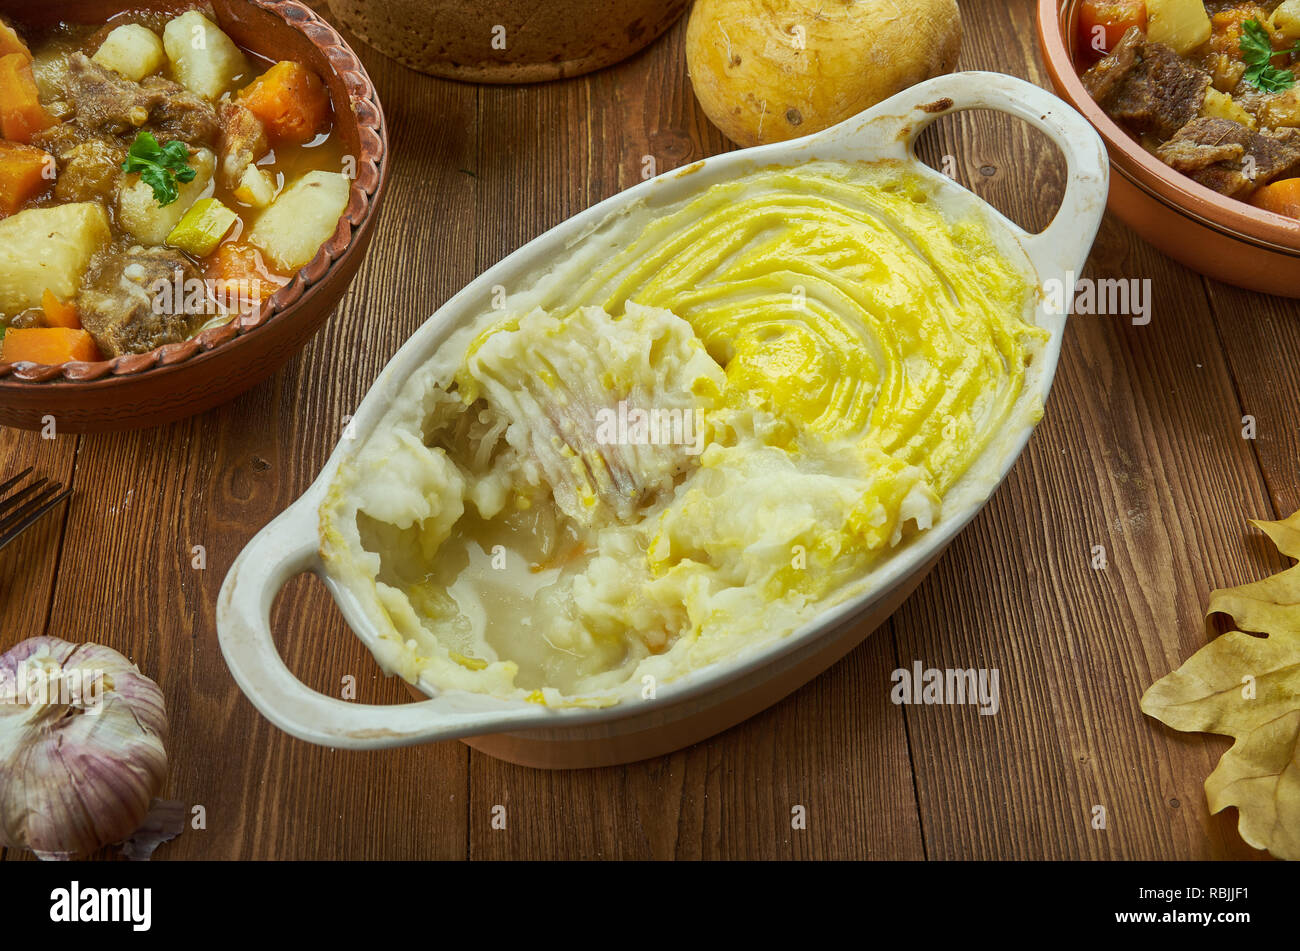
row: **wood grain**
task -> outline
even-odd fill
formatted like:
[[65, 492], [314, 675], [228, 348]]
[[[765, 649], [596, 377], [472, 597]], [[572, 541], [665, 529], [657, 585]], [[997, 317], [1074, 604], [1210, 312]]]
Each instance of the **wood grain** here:
[[[31, 528], [0, 553], [0, 631], [14, 642], [45, 633], [55, 582], [55, 576], [68, 512], [80, 503], [76, 494], [49, 512]], [[53, 438], [31, 437], [13, 438], [12, 431], [0, 429], [0, 482], [6, 481], [29, 468], [33, 471], [23, 484], [41, 477], [75, 488], [74, 473], [78, 436], [52, 434]]]
[[[1152, 321], [1141, 327], [1122, 317], [1072, 318], [1047, 416], [1010, 479], [917, 595], [895, 617], [903, 665], [920, 658], [927, 666], [1000, 669], [1005, 708], [989, 718], [960, 707], [908, 707], [909, 730], [928, 853], [931, 857], [1064, 858], [1255, 857], [1226, 822], [1208, 817], [1200, 785], [1227, 743], [1178, 735], [1144, 718], [1136, 705], [1143, 689], [1203, 643], [1201, 613], [1209, 590], [1250, 570], [1249, 553], [1239, 544], [1245, 512], [1269, 508], [1264, 481], [1249, 443], [1240, 438], [1240, 405], [1200, 279], [1149, 248], [1109, 217], [1093, 250], [1086, 277], [1151, 280]], [[1013, 138], [984, 136], [976, 124], [947, 143], [948, 153], [975, 155], [958, 172], [994, 168], [998, 174], [969, 176], [967, 184], [1005, 210], [1024, 210], [1039, 195], [1060, 195], [1060, 184], [1045, 171], [1060, 164]], [[999, 69], [1045, 82], [1031, 45], [1030, 10], [1016, 7], [1014, 36], [969, 35], [962, 66]], [[1023, 189], [1008, 204], [993, 192], [1006, 168]], [[939, 762], [923, 754], [932, 749], [962, 750], [962, 756]], [[1106, 808], [1107, 829], [1092, 828], [1094, 806]], [[1095, 545], [1105, 549], [1106, 568], [1094, 568]]]
[[[260, 718], [232, 682], [218, 651], [212, 609], [227, 567], [252, 535], [310, 484], [381, 366], [430, 313], [481, 270], [570, 215], [642, 179], [731, 147], [697, 109], [684, 69], [682, 25], [623, 65], [575, 80], [528, 87], [475, 87], [424, 77], [354, 43], [381, 91], [396, 163], [373, 249], [339, 310], [299, 358], [265, 384], [224, 408], [155, 432], [50, 439], [6, 430], [0, 437], [0, 475], [30, 464], [77, 487], [70, 505], [0, 555], [0, 647], [40, 632], [117, 646], [162, 684], [172, 710], [171, 768], [166, 795], [205, 808], [208, 824], [163, 847], [158, 858], [1256, 858], [1236, 835], [1234, 814], [1208, 817], [1201, 785], [1226, 743], [1172, 732], [1139, 713], [1141, 691], [1205, 642], [1201, 613], [1210, 589], [1268, 574], [1282, 563], [1244, 522], [1300, 508], [1296, 469], [1300, 438], [1297, 305], [1210, 283], [1164, 258], [1108, 216], [1086, 275], [1151, 280], [1152, 322], [1140, 327], [1121, 317], [1072, 318], [1047, 416], [1007, 483], [893, 620], [831, 670], [774, 708], [700, 745], [654, 761], [598, 771], [542, 773], [500, 763], [455, 743], [369, 754], [325, 750], [291, 739]], [[922, 138], [921, 153], [1031, 230], [1046, 225], [1062, 190], [1062, 163], [1039, 135], [1000, 115], [972, 113], [943, 119]], [[382, 676], [313, 578], [299, 578], [281, 593], [272, 616], [285, 662], [311, 687], [338, 695], [353, 680], [359, 702], [405, 702], [405, 687]], [[1032, 5], [970, 1], [961, 67], [1002, 70], [1047, 85], [1033, 46]], [[890, 672], [919, 660], [927, 666], [998, 669], [1002, 707], [987, 717], [973, 707], [892, 705]], [[1242, 439], [1242, 416], [1254, 415], [1258, 438]], [[1106, 808], [1106, 829], [1092, 828], [1094, 806]], [[791, 829], [795, 808], [803, 806], [808, 828]]]

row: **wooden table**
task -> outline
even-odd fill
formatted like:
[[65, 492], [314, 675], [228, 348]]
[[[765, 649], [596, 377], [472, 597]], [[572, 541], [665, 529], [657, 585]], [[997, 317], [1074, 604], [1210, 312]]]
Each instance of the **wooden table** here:
[[[1208, 817], [1201, 785], [1228, 741], [1172, 732], [1138, 712], [1141, 691], [1205, 642], [1201, 616], [1210, 589], [1258, 578], [1283, 564], [1244, 520], [1282, 516], [1298, 508], [1300, 307], [1212, 282], [1169, 261], [1108, 215], [1085, 275], [1151, 280], [1154, 319], [1140, 327], [1121, 317], [1072, 318], [1047, 415], [1008, 481], [895, 618], [833, 669], [777, 706], [720, 736], [662, 759], [598, 771], [543, 773], [500, 763], [454, 743], [361, 754], [308, 746], [269, 726], [236, 688], [220, 656], [212, 616], [226, 569], [250, 537], [310, 484], [378, 370], [432, 311], [485, 267], [566, 217], [640, 180], [645, 155], [663, 172], [730, 147], [697, 108], [684, 68], [683, 23], [632, 61], [582, 79], [522, 88], [468, 86], [421, 76], [355, 42], [382, 94], [396, 159], [373, 250], [338, 311], [295, 362], [231, 405], [161, 430], [115, 435], [0, 434], [0, 474], [28, 466], [76, 486], [70, 505], [0, 555], [0, 647], [41, 632], [122, 649], [165, 689], [171, 716], [169, 797], [204, 806], [208, 822], [160, 849], [158, 858], [1183, 858], [1260, 857], [1236, 835], [1234, 814]], [[1061, 192], [1062, 167], [1050, 145], [1016, 121], [981, 113], [943, 120], [925, 146], [932, 163], [953, 155], [959, 178], [1028, 227], [1045, 225]], [[301, 577], [279, 597], [273, 620], [287, 664], [311, 686], [337, 695], [350, 674], [364, 703], [409, 699], [349, 633], [316, 578]], [[1002, 70], [1047, 85], [1034, 45], [1031, 3], [965, 0], [962, 68]], [[891, 671], [920, 659], [926, 666], [999, 669], [1003, 700], [995, 717], [964, 706], [894, 706], [888, 699]], [[791, 830], [793, 806], [805, 806], [807, 830]], [[1107, 829], [1090, 827], [1094, 804], [1107, 808]], [[507, 828], [492, 829], [493, 806], [506, 805]], [[1244, 415], [1256, 418], [1257, 439], [1242, 439]], [[1096, 545], [1105, 546], [1107, 568], [1093, 568]], [[206, 551], [206, 568], [191, 567], [197, 545]]]

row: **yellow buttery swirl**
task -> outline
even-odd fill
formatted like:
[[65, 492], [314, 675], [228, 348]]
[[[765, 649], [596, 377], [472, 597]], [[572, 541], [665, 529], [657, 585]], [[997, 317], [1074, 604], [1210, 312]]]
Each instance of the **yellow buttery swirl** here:
[[686, 320], [726, 372], [732, 401], [761, 399], [770, 411], [793, 418], [827, 441], [847, 439], [928, 471], [939, 495], [961, 476], [1008, 419], [1020, 394], [1031, 352], [1048, 334], [1022, 321], [1030, 289], [1025, 279], [994, 246], [982, 224], [972, 220], [953, 223], [939, 214], [922, 179], [888, 164], [816, 163], [796, 168], [770, 168], [709, 189], [673, 212], [652, 219], [642, 232], [555, 305], [564, 309], [596, 304], [617, 315], [629, 300], [668, 310]]

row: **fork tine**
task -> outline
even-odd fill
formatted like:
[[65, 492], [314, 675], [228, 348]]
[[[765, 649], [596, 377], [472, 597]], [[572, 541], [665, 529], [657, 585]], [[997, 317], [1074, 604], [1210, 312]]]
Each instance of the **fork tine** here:
[[7, 531], [13, 524], [19, 521], [48, 498], [63, 489], [61, 483], [56, 482], [48, 485], [41, 491], [30, 498], [16, 511], [0, 516], [0, 533]]
[[0, 501], [0, 516], [13, 509], [25, 498], [40, 489], [42, 485], [48, 482], [48, 478], [42, 477], [34, 482], [30, 483], [6, 499]]
[[42, 504], [29, 514], [20, 522], [10, 530], [0, 535], [0, 550], [16, 539], [19, 535], [55, 506], [70, 496], [73, 490], [69, 487]]
[[10, 479], [0, 484], [0, 498], [11, 488], [32, 472], [34, 467], [30, 466]]

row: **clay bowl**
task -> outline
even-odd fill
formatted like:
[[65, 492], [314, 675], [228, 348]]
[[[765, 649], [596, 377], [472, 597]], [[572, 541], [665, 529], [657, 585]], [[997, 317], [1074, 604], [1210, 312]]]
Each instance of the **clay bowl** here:
[[[387, 130], [376, 91], [356, 55], [329, 24], [297, 0], [212, 0], [219, 26], [240, 46], [271, 59], [292, 58], [310, 65], [326, 82], [333, 101], [337, 129], [348, 155], [357, 157], [350, 201], [333, 235], [307, 265], [257, 313], [206, 330], [191, 340], [101, 362], [44, 366], [0, 363], [0, 425], [38, 430], [49, 416], [61, 432], [97, 432], [156, 426], [193, 415], [226, 402], [263, 380], [298, 352], [333, 310], [353, 279], [368, 247], [388, 173]], [[37, 28], [59, 22], [102, 23], [124, 9], [184, 10], [194, 5], [180, 0], [67, 0], [34, 5], [28, 0], [0, 0], [0, 16]]]
[[1107, 116], [1086, 91], [1073, 64], [1077, 43], [1077, 0], [1038, 0], [1037, 28], [1041, 52], [1055, 91], [1084, 115], [1101, 134], [1109, 154], [1112, 170], [1108, 208], [1150, 243], [1189, 268], [1229, 284], [1288, 297], [1300, 297], [1300, 222], [1218, 194], [1167, 166], [1145, 151], [1124, 129]]
[[528, 4], [512, 0], [330, 0], [330, 9], [342, 24], [374, 48], [413, 69], [446, 78], [484, 83], [529, 83], [579, 75], [617, 63], [645, 47], [675, 23], [687, 6], [688, 0], [532, 0]]

